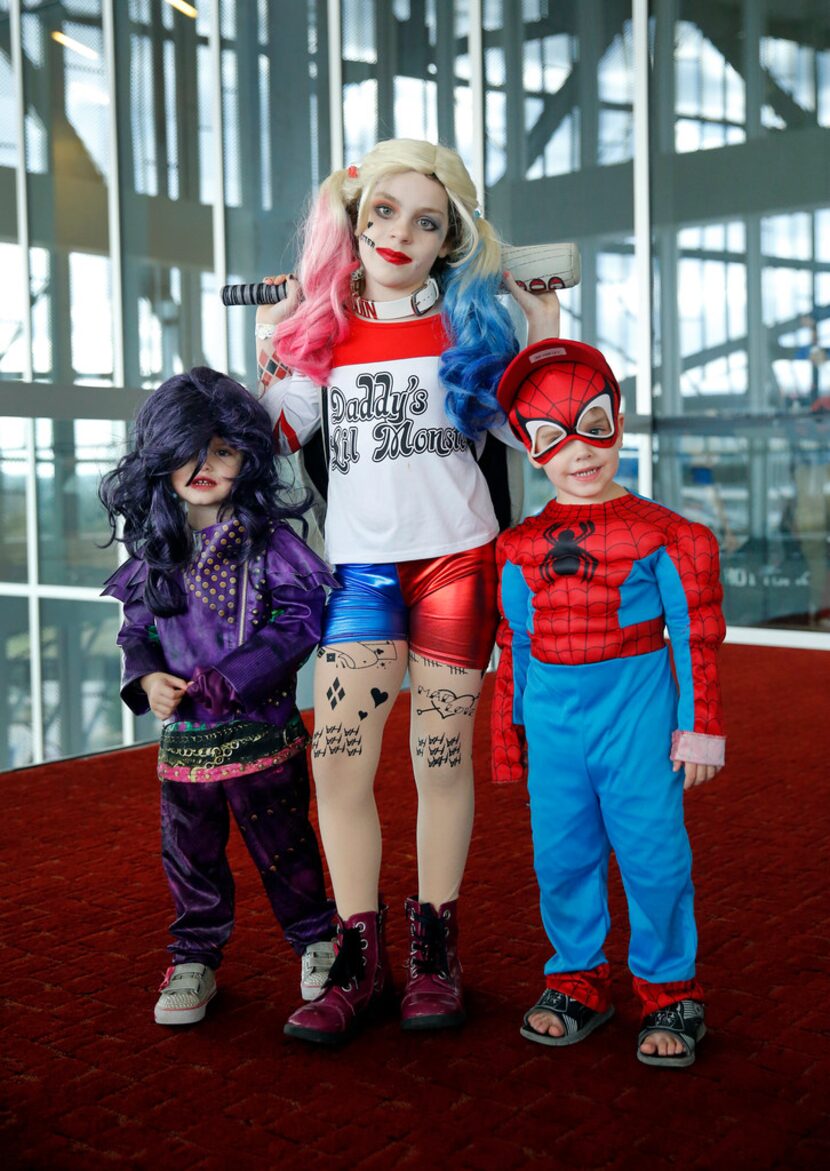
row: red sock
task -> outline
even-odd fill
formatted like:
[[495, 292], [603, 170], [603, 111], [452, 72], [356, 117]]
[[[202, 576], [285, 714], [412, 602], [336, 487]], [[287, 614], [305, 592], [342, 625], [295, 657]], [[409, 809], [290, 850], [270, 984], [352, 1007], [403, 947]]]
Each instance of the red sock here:
[[643, 1017], [685, 999], [703, 1002], [704, 998], [703, 988], [696, 979], [661, 983], [652, 983], [633, 976], [633, 987], [641, 1003]]
[[595, 969], [581, 971], [549, 974], [546, 978], [546, 986], [550, 989], [559, 991], [595, 1011], [604, 1012], [610, 1004], [610, 967], [605, 963]]

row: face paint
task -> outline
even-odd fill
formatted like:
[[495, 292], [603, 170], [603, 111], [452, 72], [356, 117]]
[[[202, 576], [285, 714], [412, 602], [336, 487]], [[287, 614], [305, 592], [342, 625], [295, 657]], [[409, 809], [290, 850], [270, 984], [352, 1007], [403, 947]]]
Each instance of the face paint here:
[[357, 227], [358, 253], [364, 269], [362, 297], [374, 301], [392, 300], [415, 293], [424, 287], [437, 260], [450, 250], [446, 241], [448, 214], [448, 196], [440, 182], [419, 172], [413, 171], [385, 175], [379, 189], [373, 190], [365, 221]]

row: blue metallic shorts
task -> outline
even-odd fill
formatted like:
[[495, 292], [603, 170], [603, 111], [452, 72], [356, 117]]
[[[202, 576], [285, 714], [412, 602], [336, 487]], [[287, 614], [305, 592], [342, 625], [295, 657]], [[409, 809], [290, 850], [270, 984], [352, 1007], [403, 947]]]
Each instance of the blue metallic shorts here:
[[448, 664], [485, 670], [492, 651], [497, 620], [496, 595], [495, 541], [474, 549], [436, 558], [395, 563], [335, 566], [335, 574], [343, 587], [330, 595], [325, 612], [321, 644], [392, 640], [407, 641], [414, 652]]

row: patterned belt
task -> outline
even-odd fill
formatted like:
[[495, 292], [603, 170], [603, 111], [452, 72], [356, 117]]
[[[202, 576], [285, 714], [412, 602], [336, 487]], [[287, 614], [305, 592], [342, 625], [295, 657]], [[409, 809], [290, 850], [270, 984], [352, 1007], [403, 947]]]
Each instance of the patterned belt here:
[[233, 722], [209, 728], [189, 727], [173, 724], [163, 726], [161, 734], [158, 759], [158, 779], [192, 783], [218, 782], [248, 775], [280, 764], [304, 750], [308, 741], [308, 734], [299, 713], [295, 712], [283, 727], [258, 722], [244, 721]]

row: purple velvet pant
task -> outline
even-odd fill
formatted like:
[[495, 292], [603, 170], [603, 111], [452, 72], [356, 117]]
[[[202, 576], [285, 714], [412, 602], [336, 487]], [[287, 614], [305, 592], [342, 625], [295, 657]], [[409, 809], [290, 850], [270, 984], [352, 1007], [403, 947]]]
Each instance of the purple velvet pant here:
[[300, 955], [308, 944], [333, 937], [333, 904], [327, 899], [318, 842], [308, 817], [310, 790], [305, 751], [301, 752], [283, 764], [233, 781], [196, 783], [163, 780], [161, 794], [162, 857], [177, 916], [170, 929], [175, 941], [169, 946], [173, 964], [196, 962], [217, 969], [234, 924], [234, 883], [226, 854], [231, 809], [251, 856], [259, 872], [274, 913], [292, 947]]

